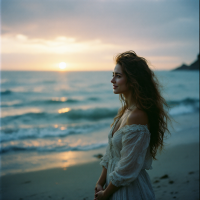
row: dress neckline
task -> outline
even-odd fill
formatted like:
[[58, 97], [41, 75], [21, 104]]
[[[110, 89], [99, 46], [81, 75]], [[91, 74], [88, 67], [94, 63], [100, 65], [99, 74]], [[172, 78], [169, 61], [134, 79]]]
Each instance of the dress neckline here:
[[[119, 118], [118, 118], [113, 125], [113, 127], [111, 133], [111, 137], [112, 139], [114, 135], [118, 130], [120, 130], [119, 128], [116, 132], [115, 130], [115, 133], [113, 133], [114, 130], [116, 125], [119, 120]], [[122, 128], [123, 128], [123, 127], [122, 126]]]
[[116, 133], [116, 132], [120, 131], [121, 130], [126, 127], [131, 126], [145, 126], [149, 132], [148, 125], [147, 124], [143, 125], [139, 124], [136, 124], [126, 125], [122, 127], [116, 131], [115, 132], [115, 133], [113, 133], [114, 127], [115, 129], [116, 124], [119, 120], [119, 117], [114, 124], [111, 132], [111, 138], [113, 138]]

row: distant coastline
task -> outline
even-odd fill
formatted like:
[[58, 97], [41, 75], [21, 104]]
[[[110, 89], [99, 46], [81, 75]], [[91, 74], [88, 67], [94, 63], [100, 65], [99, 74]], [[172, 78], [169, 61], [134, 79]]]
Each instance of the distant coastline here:
[[176, 68], [171, 70], [171, 71], [184, 70], [199, 70], [199, 56], [200, 56], [198, 53], [197, 60], [193, 62], [193, 63], [189, 65], [183, 64], [180, 66]]

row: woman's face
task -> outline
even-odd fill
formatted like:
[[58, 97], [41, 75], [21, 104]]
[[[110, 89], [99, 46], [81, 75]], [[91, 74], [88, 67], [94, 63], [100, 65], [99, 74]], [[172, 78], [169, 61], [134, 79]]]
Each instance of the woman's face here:
[[126, 83], [127, 83], [127, 79], [125, 75], [122, 70], [121, 66], [118, 64], [117, 63], [114, 69], [113, 76], [113, 77], [111, 81], [111, 82], [113, 85], [113, 92], [116, 94], [124, 94], [128, 92], [128, 87]]

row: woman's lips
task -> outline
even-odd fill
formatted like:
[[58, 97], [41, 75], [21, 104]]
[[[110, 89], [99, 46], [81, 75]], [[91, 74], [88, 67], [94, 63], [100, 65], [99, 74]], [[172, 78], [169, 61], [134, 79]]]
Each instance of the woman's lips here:
[[114, 86], [113, 84], [113, 89], [115, 89], [119, 86]]

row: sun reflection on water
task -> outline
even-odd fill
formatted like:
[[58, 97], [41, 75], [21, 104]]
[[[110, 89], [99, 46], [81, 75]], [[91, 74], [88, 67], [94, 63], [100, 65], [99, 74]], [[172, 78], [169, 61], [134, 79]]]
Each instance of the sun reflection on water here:
[[71, 109], [67, 107], [68, 108], [63, 108], [58, 110], [58, 113], [65, 113], [70, 111]]

